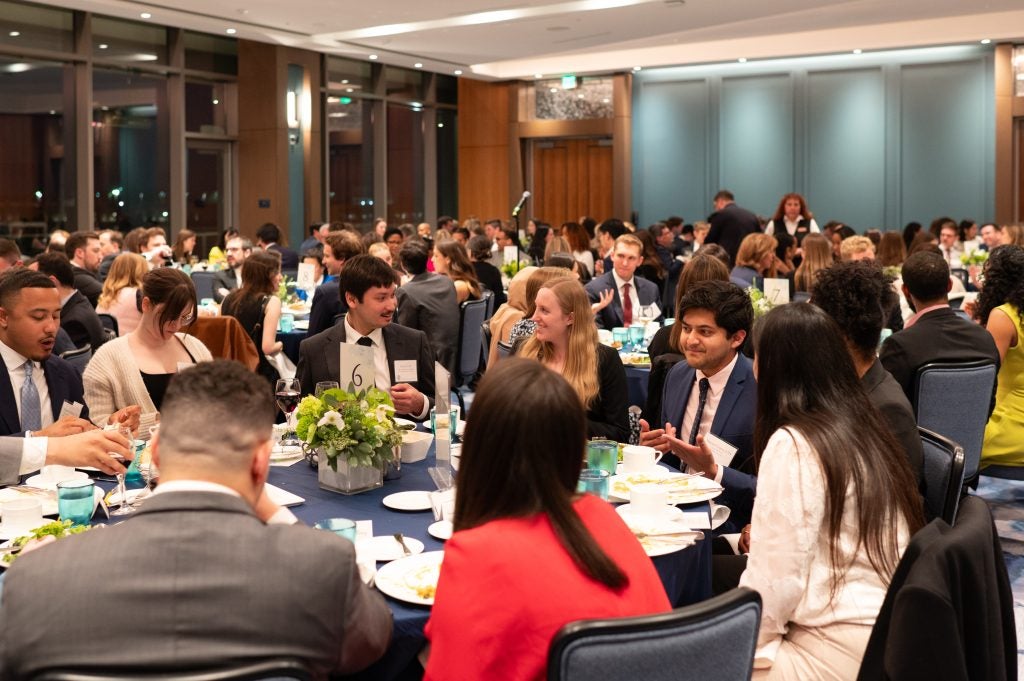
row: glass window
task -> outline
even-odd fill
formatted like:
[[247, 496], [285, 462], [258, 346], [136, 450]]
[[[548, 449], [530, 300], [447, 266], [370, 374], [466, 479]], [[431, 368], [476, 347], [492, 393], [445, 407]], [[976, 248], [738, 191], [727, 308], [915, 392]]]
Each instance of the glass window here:
[[424, 73], [420, 71], [415, 71], [394, 67], [384, 67], [386, 86], [386, 93], [388, 97], [403, 98], [412, 101], [422, 102], [424, 95]]
[[1016, 46], [1014, 50], [1013, 62], [1015, 78], [1015, 94], [1019, 97], [1024, 96], [1024, 46]]
[[435, 77], [435, 94], [437, 102], [443, 104], [450, 104], [454, 105], [458, 103], [458, 80], [456, 77], [437, 74]]
[[167, 31], [164, 27], [141, 23], [94, 16], [92, 20], [92, 38], [94, 57], [99, 60], [111, 60], [120, 62], [144, 64], [148, 63], [167, 64]]
[[237, 75], [237, 43], [235, 39], [201, 33], [186, 31], [184, 39], [185, 47], [185, 65], [187, 69], [199, 70], [232, 75]]
[[[611, 77], [583, 77], [567, 82], [560, 80], [549, 80], [535, 81], [534, 86], [530, 92], [534, 99], [534, 114], [536, 119], [561, 120], [574, 120], [608, 118], [613, 117], [613, 81]], [[566, 87], [571, 81], [576, 87]]]
[[329, 190], [330, 221], [335, 222], [348, 222], [360, 227], [370, 228], [375, 211], [373, 193], [373, 128], [374, 122], [373, 101], [331, 96], [327, 98], [327, 125], [329, 144]]
[[73, 15], [70, 11], [53, 8], [0, 1], [0, 43], [16, 47], [26, 47], [69, 52], [74, 50], [73, 23]]
[[124, 231], [137, 226], [166, 224], [168, 220], [168, 174], [167, 111], [158, 104], [166, 101], [166, 79], [159, 76], [96, 68], [93, 75], [94, 207], [96, 228], [120, 228]]
[[228, 133], [228, 120], [227, 109], [231, 99], [226, 96], [229, 84], [188, 80], [185, 87], [186, 118], [186, 131], [193, 132], [222, 135]]
[[387, 108], [387, 179], [388, 195], [387, 220], [389, 224], [418, 223], [424, 220], [424, 180], [423, 175], [424, 153], [423, 147], [422, 108], [388, 103]]
[[67, 226], [69, 217], [74, 218], [75, 198], [73, 151], [68, 134], [72, 119], [65, 119], [63, 108], [67, 90], [72, 89], [73, 77], [70, 66], [43, 61], [20, 61], [0, 56], [0, 176], [0, 236], [16, 239], [23, 253], [34, 254], [41, 250], [45, 243], [37, 240], [53, 229]]
[[439, 215], [458, 215], [457, 117], [457, 111], [450, 109], [438, 109], [436, 113], [437, 129], [436, 137], [437, 143], [437, 207]]
[[328, 87], [333, 90], [343, 91], [347, 94], [356, 94], [362, 92], [373, 93], [373, 65], [369, 63], [335, 57], [329, 57], [327, 61], [327, 71]]

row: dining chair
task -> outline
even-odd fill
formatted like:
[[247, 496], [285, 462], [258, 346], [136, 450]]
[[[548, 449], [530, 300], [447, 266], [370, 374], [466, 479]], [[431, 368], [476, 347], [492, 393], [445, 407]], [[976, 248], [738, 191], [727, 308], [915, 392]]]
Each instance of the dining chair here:
[[[705, 601], [661, 614], [622, 618], [584, 620], [567, 624], [557, 633], [549, 650], [547, 669], [549, 681], [581, 681], [595, 679], [606, 681], [689, 681], [750, 681], [761, 614], [761, 597], [756, 591], [741, 587]], [[709, 651], [722, 650], [722, 641], [729, 641], [728, 654], [709, 654]]]
[[93, 354], [91, 345], [87, 343], [85, 346], [72, 350], [66, 351], [59, 356], [72, 365], [78, 372], [81, 375], [84, 371]]
[[110, 314], [104, 313], [97, 313], [103, 327], [108, 330], [113, 332], [115, 337], [119, 335], [119, 324], [117, 318]]
[[154, 667], [143, 671], [127, 672], [89, 672], [51, 671], [35, 677], [35, 681], [224, 681], [308, 681], [312, 678], [305, 665], [295, 660], [287, 659], [278, 659], [221, 669], [197, 671], [175, 671]]
[[191, 276], [196, 292], [197, 303], [205, 299], [210, 299], [214, 298], [214, 285], [215, 273], [211, 271], [192, 271]]
[[462, 302], [460, 306], [460, 325], [456, 366], [456, 375], [452, 377], [452, 388], [456, 393], [462, 412], [466, 413], [462, 389], [469, 386], [481, 366], [482, 328], [485, 319], [487, 301], [481, 298], [476, 300]]
[[989, 361], [983, 360], [975, 362], [955, 363], [928, 363], [917, 370], [914, 392], [911, 399], [918, 425], [962, 445], [965, 457], [964, 479], [970, 481], [977, 475], [986, 425], [989, 417], [997, 371], [996, 366]]
[[955, 442], [924, 428], [919, 427], [918, 431], [922, 441], [925, 494], [925, 503], [932, 517], [939, 517], [952, 526], [955, 522], [963, 485], [965, 460], [963, 448]]

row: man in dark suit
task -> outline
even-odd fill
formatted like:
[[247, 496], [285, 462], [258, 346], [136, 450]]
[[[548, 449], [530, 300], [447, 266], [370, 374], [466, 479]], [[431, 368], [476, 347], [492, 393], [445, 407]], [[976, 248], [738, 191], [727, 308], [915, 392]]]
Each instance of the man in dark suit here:
[[[88, 420], [88, 406], [83, 406], [80, 418], [60, 417], [64, 402], [85, 403], [81, 376], [70, 364], [51, 354], [59, 324], [61, 302], [56, 284], [44, 274], [23, 268], [19, 268], [0, 276], [0, 377], [0, 436], [16, 435], [23, 436], [30, 430], [35, 437], [57, 436], [77, 433], [94, 427]], [[132, 406], [111, 414], [109, 423], [124, 422], [134, 429], [138, 427], [139, 406]]]
[[949, 275], [949, 267], [941, 255], [933, 251], [920, 251], [907, 258], [902, 267], [903, 292], [916, 314], [907, 321], [903, 330], [891, 336], [883, 343], [879, 358], [881, 363], [901, 387], [910, 402], [915, 403], [916, 374], [923, 365], [935, 362], [968, 362], [982, 360], [992, 361], [998, 369], [1000, 362], [999, 352], [991, 335], [985, 328], [962, 317], [949, 307], [947, 296], [952, 284]]
[[86, 298], [91, 306], [95, 308], [102, 290], [102, 285], [98, 277], [99, 268], [102, 258], [101, 248], [98, 234], [94, 232], [75, 232], [69, 236], [65, 244], [65, 253], [73, 268], [73, 287], [82, 293]]
[[71, 265], [62, 253], [43, 253], [36, 260], [38, 271], [50, 277], [56, 285], [62, 302], [60, 317], [60, 326], [68, 334], [77, 349], [89, 344], [94, 352], [106, 341], [104, 328], [95, 310], [82, 293], [74, 289], [74, 278]]
[[420, 330], [426, 334], [435, 358], [454, 374], [460, 322], [460, 310], [454, 283], [450, 277], [426, 271], [428, 254], [426, 244], [421, 241], [409, 241], [401, 247], [400, 257], [405, 270], [413, 278], [397, 289], [397, 315], [395, 321], [402, 326]]
[[433, 353], [424, 332], [391, 323], [397, 306], [395, 293], [399, 279], [397, 273], [384, 261], [369, 255], [359, 255], [346, 262], [338, 277], [339, 290], [346, 300], [348, 312], [342, 321], [323, 332], [302, 341], [296, 374], [304, 394], [311, 394], [319, 381], [338, 381], [343, 387], [349, 383], [349, 378], [340, 376], [340, 345], [344, 343], [364, 345], [374, 349], [375, 386], [390, 393], [397, 413], [421, 421], [426, 418], [433, 401], [435, 383]]
[[221, 302], [232, 291], [241, 286], [241, 272], [245, 259], [252, 253], [252, 244], [248, 239], [240, 237], [233, 237], [226, 242], [225, 249], [225, 258], [227, 267], [215, 273], [213, 281], [214, 298], [216, 302]]
[[595, 318], [598, 328], [610, 329], [629, 325], [639, 320], [641, 306], [658, 305], [656, 319], [660, 321], [664, 318], [663, 312], [660, 308], [661, 292], [656, 284], [633, 274], [642, 261], [643, 243], [633, 234], [625, 234], [616, 239], [613, 254], [613, 270], [594, 279], [585, 287], [592, 304], [599, 302], [606, 291], [612, 291], [612, 301], [596, 314]]
[[315, 290], [311, 305], [307, 338], [314, 336], [332, 327], [340, 316], [347, 312], [347, 306], [343, 297], [339, 292], [337, 278], [345, 262], [349, 259], [366, 252], [361, 240], [348, 231], [330, 232], [325, 239], [323, 261], [325, 272], [325, 282]]
[[119, 231], [110, 229], [99, 232], [99, 239], [102, 258], [98, 270], [98, 278], [101, 283], [104, 282], [115, 259], [122, 252], [123, 236]]
[[[334, 534], [301, 526], [290, 512], [271, 503], [265, 495], [275, 409], [264, 380], [235, 362], [221, 360], [199, 364], [175, 375], [161, 406], [161, 432], [152, 440], [153, 460], [160, 467], [160, 488], [116, 530], [89, 532], [23, 554], [6, 574], [0, 616], [0, 661], [4, 678], [35, 678], [49, 671], [101, 672], [125, 678], [155, 670], [171, 672], [221, 669], [286, 658], [303, 662], [314, 679], [359, 671], [382, 656], [391, 638], [392, 616], [382, 597], [360, 581], [353, 543]], [[95, 618], [98, 604], [112, 604], [126, 612], [144, 610], [147, 616], [134, 618], [119, 645], [111, 645], [106, 628], [82, 625]], [[132, 565], [114, 578], [110, 571], [112, 557], [122, 557]], [[60, 604], [59, 618], [38, 605], [41, 601]], [[168, 560], [168, 547], [173, 547], [174, 559]]]
[[258, 229], [256, 234], [259, 246], [263, 249], [269, 251], [275, 251], [279, 253], [281, 257], [281, 266], [283, 270], [297, 270], [299, 262], [299, 257], [297, 252], [287, 247], [280, 245], [281, 232], [277, 225], [270, 223], [266, 223]]
[[720, 244], [729, 254], [731, 262], [735, 263], [737, 253], [741, 242], [747, 235], [761, 230], [760, 223], [753, 213], [735, 204], [733, 194], [727, 190], [721, 190], [714, 197], [715, 212], [708, 218], [711, 226], [704, 243]]

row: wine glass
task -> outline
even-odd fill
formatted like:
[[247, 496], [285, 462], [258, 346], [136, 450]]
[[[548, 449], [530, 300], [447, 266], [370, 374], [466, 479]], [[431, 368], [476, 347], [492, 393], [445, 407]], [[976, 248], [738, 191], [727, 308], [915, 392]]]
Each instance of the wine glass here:
[[336, 381], [321, 381], [316, 383], [315, 390], [315, 396], [319, 397], [328, 390], [333, 389], [338, 389], [340, 384]]
[[[118, 493], [120, 501], [120, 506], [109, 514], [112, 516], [122, 516], [130, 514], [134, 512], [135, 508], [130, 505], [127, 500], [125, 482], [125, 473], [118, 473], [116, 477], [118, 485]], [[129, 443], [129, 447], [133, 447], [134, 439], [133, 433], [129, 427], [124, 425], [117, 426], [117, 432], [127, 439]], [[110, 456], [123, 463], [127, 467], [131, 465], [131, 461], [126, 460], [122, 455], [110, 451]]]
[[277, 405], [285, 416], [290, 429], [288, 433], [282, 437], [281, 445], [289, 444], [294, 445], [299, 443], [293, 432], [292, 415], [297, 407], [301, 397], [301, 386], [298, 379], [287, 379], [283, 378], [277, 380], [275, 387], [275, 397]]

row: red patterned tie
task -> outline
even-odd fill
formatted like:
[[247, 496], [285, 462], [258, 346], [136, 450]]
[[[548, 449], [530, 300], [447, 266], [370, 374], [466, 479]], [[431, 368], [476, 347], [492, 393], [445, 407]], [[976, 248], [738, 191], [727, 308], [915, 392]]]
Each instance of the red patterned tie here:
[[632, 316], [633, 312], [632, 307], [632, 303], [630, 295], [630, 284], [626, 283], [622, 287], [623, 291], [622, 295], [623, 315], [624, 326], [629, 327], [632, 322]]

